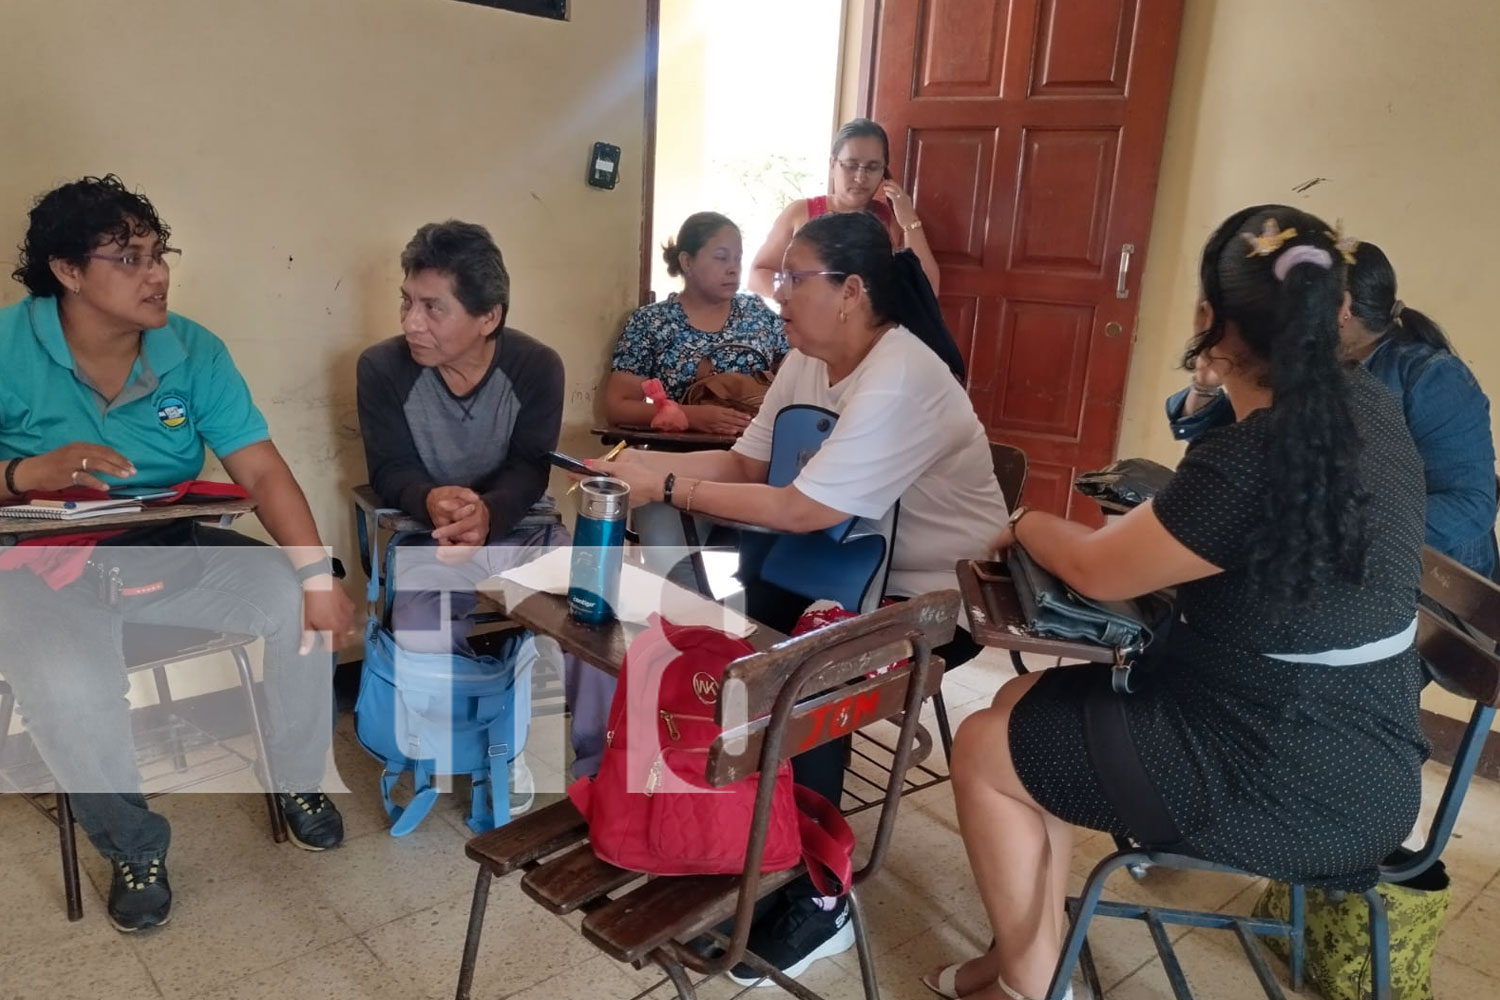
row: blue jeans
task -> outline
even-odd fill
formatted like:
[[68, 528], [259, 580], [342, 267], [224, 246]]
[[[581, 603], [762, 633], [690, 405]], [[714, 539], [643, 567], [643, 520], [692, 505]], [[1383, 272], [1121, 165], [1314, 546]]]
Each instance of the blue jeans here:
[[287, 558], [271, 546], [245, 545], [244, 535], [200, 529], [202, 572], [196, 583], [153, 597], [131, 598], [112, 608], [102, 598], [96, 577], [87, 571], [79, 581], [55, 591], [26, 568], [0, 572], [0, 672], [10, 684], [30, 735], [61, 790], [69, 792], [75, 817], [101, 855], [112, 861], [144, 862], [165, 857], [171, 841], [168, 820], [150, 811], [140, 791], [121, 637], [125, 623], [171, 625], [247, 634], [263, 638], [266, 741], [277, 791], [308, 791], [320, 788], [332, 734], [332, 659], [320, 645], [300, 656], [302, 591]]

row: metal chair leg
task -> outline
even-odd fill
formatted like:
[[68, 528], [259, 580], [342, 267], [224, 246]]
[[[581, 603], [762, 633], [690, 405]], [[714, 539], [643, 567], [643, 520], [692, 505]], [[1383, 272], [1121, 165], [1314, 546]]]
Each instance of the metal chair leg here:
[[1376, 887], [1372, 887], [1363, 894], [1368, 903], [1370, 918], [1371, 964], [1372, 977], [1371, 986], [1371, 1000], [1391, 1000], [1392, 994], [1390, 958], [1389, 927], [1385, 900]]
[[481, 865], [477, 875], [455, 996], [455, 1000], [470, 1000], [474, 972], [491, 883], [495, 878], [488, 869]]
[[74, 821], [68, 794], [58, 791], [55, 795], [63, 878], [69, 922], [82, 919], [82, 897]]
[[271, 763], [259, 709], [258, 695], [255, 686], [250, 661], [243, 647], [238, 647], [230, 651], [237, 668], [249, 711], [252, 731], [256, 746], [259, 776], [265, 790], [264, 797], [268, 811], [274, 843], [284, 843], [289, 839], [285, 819], [275, 795], [276, 787], [273, 779]]
[[656, 961], [666, 974], [670, 982], [677, 992], [678, 1000], [698, 1000], [696, 990], [686, 969], [679, 963], [660, 957]]
[[4, 763], [7, 756], [10, 744], [9, 732], [14, 710], [14, 696], [9, 684], [0, 679], [0, 766]]
[[1290, 907], [1289, 920], [1292, 926], [1289, 943], [1290, 955], [1290, 978], [1292, 990], [1300, 993], [1304, 987], [1305, 971], [1306, 930], [1305, 923], [1305, 886], [1298, 884], [1290, 885], [1289, 902]]
[[[874, 962], [862, 909], [855, 891], [851, 888], [848, 897], [863, 987], [866, 1000], [879, 1000], [879, 990]], [[941, 694], [936, 697], [940, 704]]]
[[944, 751], [945, 759], [951, 771], [953, 738], [949, 719], [943, 694], [940, 689], [933, 697], [932, 701], [937, 723], [940, 741]]
[[180, 732], [172, 722], [173, 714], [171, 710], [174, 703], [170, 688], [165, 666], [156, 666], [152, 670], [159, 705], [165, 712], [168, 724], [171, 728], [171, 741], [173, 748], [174, 767], [179, 773], [188, 770], [188, 763]]
[[1009, 651], [1013, 667], [1018, 676], [1027, 674], [1029, 670], [1024, 663], [1021, 652], [1013, 649]]

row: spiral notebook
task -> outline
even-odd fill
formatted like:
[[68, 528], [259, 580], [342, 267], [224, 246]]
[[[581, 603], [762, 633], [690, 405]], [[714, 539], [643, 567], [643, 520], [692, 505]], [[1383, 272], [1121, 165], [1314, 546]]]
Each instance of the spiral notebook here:
[[139, 501], [132, 499], [112, 499], [108, 500], [83, 500], [71, 501], [47, 500], [18, 505], [0, 506], [0, 519], [9, 518], [56, 520], [77, 520], [100, 516], [135, 512], [143, 509]]

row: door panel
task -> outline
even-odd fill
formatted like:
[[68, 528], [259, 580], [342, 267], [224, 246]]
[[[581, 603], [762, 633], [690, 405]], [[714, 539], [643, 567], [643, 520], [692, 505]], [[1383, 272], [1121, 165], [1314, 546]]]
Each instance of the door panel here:
[[1030, 461], [1026, 502], [1088, 520], [1098, 520], [1096, 507], [1070, 488], [1075, 473], [1113, 460], [1137, 311], [1136, 300], [1149, 231], [1183, 0], [881, 0], [876, 31], [871, 115], [891, 133], [893, 169], [911, 191], [942, 272], [942, 310], [970, 366], [969, 394], [991, 438], [1024, 448]]

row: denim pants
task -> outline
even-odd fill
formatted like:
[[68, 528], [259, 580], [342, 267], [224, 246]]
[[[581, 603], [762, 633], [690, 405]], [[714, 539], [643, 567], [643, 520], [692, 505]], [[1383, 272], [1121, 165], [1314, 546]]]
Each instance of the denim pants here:
[[[165, 857], [171, 838], [167, 819], [150, 811], [141, 793], [127, 692], [129, 685], [121, 643], [124, 624], [172, 625], [246, 634], [263, 638], [266, 741], [277, 791], [311, 791], [320, 787], [332, 734], [332, 659], [320, 645], [300, 656], [302, 591], [289, 560], [274, 547], [246, 544], [245, 536], [199, 528], [202, 573], [197, 581], [154, 597], [129, 598], [114, 608], [106, 603], [91, 572], [56, 592], [28, 568], [0, 571], [0, 672], [11, 686], [30, 735], [61, 790], [69, 792], [75, 818], [102, 855], [112, 861], [144, 862]], [[126, 566], [131, 554], [121, 549]]]
[[[398, 645], [415, 652], [472, 654], [468, 639], [475, 626], [472, 616], [478, 602], [473, 588], [485, 579], [521, 565], [554, 548], [571, 544], [571, 534], [562, 526], [523, 527], [477, 551], [471, 560], [453, 566], [437, 561], [434, 546], [404, 546], [397, 556], [392, 622]], [[570, 739], [574, 757], [573, 778], [596, 774], [602, 757], [609, 710], [617, 684], [614, 677], [562, 652], [554, 638], [533, 635], [538, 662], [563, 675], [566, 705], [572, 717]], [[530, 717], [530, 678], [517, 678], [517, 692], [527, 692], [522, 718], [518, 718], [517, 729], [523, 748]]]

